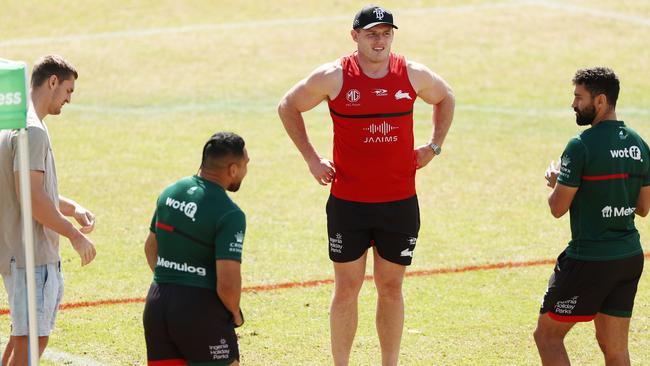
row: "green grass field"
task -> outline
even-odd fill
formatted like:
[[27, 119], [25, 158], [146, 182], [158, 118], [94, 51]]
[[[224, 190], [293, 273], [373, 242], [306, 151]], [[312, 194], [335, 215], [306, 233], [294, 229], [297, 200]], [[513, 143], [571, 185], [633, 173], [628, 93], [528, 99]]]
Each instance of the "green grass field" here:
[[[60, 116], [47, 117], [56, 156], [61, 193], [92, 209], [99, 219], [92, 238], [99, 252], [96, 261], [84, 269], [65, 239], [62, 243], [66, 282], [65, 303], [145, 296], [152, 277], [143, 255], [143, 243], [158, 192], [177, 178], [197, 172], [203, 142], [216, 130], [233, 130], [245, 137], [252, 163], [241, 190], [232, 196], [247, 213], [248, 225], [243, 264], [244, 286], [332, 278], [333, 272], [328, 258], [324, 207], [329, 191], [316, 183], [282, 127], [274, 109], [286, 90], [318, 65], [351, 52], [355, 46], [348, 33], [354, 14], [365, 3], [281, 0], [273, 1], [90, 1], [61, 4], [34, 0], [0, 4], [0, 57], [32, 62], [44, 53], [59, 53], [75, 64], [80, 72], [72, 102]], [[412, 271], [502, 262], [553, 258], [563, 249], [570, 236], [568, 216], [556, 221], [547, 210], [544, 170], [579, 130], [573, 121], [571, 77], [577, 68], [598, 65], [612, 66], [622, 81], [617, 115], [650, 140], [650, 47], [650, 4], [644, 0], [486, 1], [395, 1], [381, 3], [393, 11], [399, 27], [392, 49], [429, 66], [451, 83], [457, 98], [456, 115], [441, 156], [417, 175], [422, 225]], [[537, 365], [539, 361], [532, 337], [539, 306], [552, 265], [407, 278], [405, 285], [407, 315], [401, 355], [402, 365]], [[241, 302], [248, 322], [239, 332], [243, 365], [329, 365], [328, 314], [332, 285], [245, 294]], [[77, 358], [45, 358], [43, 365], [121, 365], [146, 364], [141, 318], [143, 303], [66, 310], [61, 312], [49, 347]], [[379, 365], [379, 347], [374, 328], [375, 292], [371, 282], [365, 285], [360, 298], [360, 323], [350, 364]], [[630, 337], [632, 364], [650, 364], [650, 281], [646, 274], [641, 280]], [[603, 364], [591, 324], [581, 324], [568, 336], [567, 347], [576, 365]], [[331, 156], [331, 123], [324, 105], [306, 114], [309, 134], [321, 153]], [[416, 104], [415, 143], [425, 143], [431, 131], [430, 108], [420, 101]], [[644, 245], [648, 248], [649, 220], [636, 220]], [[3, 345], [9, 332], [9, 317], [0, 315], [0, 339]], [[6, 295], [0, 290], [0, 308], [6, 308]]]

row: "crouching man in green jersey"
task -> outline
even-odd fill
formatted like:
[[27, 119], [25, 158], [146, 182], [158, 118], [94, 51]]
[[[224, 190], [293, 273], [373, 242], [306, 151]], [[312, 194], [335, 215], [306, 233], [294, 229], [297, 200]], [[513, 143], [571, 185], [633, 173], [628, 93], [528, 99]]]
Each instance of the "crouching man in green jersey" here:
[[146, 259], [155, 276], [146, 300], [143, 320], [146, 340], [148, 365], [207, 365], [219, 366], [239, 365], [239, 353], [237, 339], [234, 328], [241, 326], [244, 321], [239, 307], [241, 292], [241, 275], [240, 268], [245, 230], [245, 215], [226, 193], [237, 191], [247, 172], [248, 156], [243, 138], [235, 134], [222, 132], [212, 136], [204, 146], [201, 167], [197, 175], [183, 178], [165, 189], [159, 197], [145, 246]]
[[634, 223], [635, 214], [645, 218], [650, 208], [650, 158], [648, 146], [636, 132], [617, 119], [615, 109], [620, 87], [618, 77], [609, 68], [597, 67], [577, 71], [573, 79], [575, 85], [573, 107], [576, 113], [577, 125], [591, 125], [576, 137], [570, 140], [561, 157], [559, 167], [551, 165], [546, 173], [547, 185], [553, 189], [548, 200], [552, 215], [559, 218], [569, 210], [572, 236], [568, 246], [559, 256], [544, 298], [534, 336], [543, 365], [570, 365], [563, 339], [576, 322], [594, 321], [597, 340], [604, 355], [606, 365], [629, 365], [628, 339], [629, 327], [638, 283], [643, 270], [644, 258], [639, 235]]

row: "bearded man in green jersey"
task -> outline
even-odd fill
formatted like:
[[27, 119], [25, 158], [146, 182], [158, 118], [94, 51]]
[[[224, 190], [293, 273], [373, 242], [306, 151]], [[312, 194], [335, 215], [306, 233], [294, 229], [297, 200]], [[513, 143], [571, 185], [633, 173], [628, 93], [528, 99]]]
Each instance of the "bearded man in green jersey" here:
[[214, 135], [204, 144], [201, 167], [197, 175], [183, 178], [165, 189], [158, 198], [156, 210], [151, 223], [149, 235], [145, 243], [145, 252], [148, 263], [155, 275], [147, 297], [143, 319], [147, 349], [148, 365], [205, 365], [216, 366], [239, 365], [239, 351], [234, 328], [241, 326], [244, 320], [239, 307], [241, 292], [241, 276], [240, 267], [246, 226], [244, 212], [227, 196], [226, 191], [236, 192], [247, 172], [248, 156], [243, 138], [235, 134], [222, 132]]
[[597, 67], [578, 70], [573, 79], [575, 85], [573, 107], [578, 125], [590, 127], [568, 142], [557, 168], [553, 163], [546, 172], [547, 185], [553, 189], [548, 199], [551, 212], [557, 219], [570, 210], [572, 238], [568, 246], [559, 256], [540, 310], [540, 314], [534, 336], [543, 365], [569, 365], [570, 361], [563, 343], [564, 337], [576, 323], [594, 321], [597, 340], [604, 355], [606, 365], [629, 365], [628, 338], [629, 328], [638, 282], [643, 270], [644, 256], [634, 221], [635, 215], [645, 217], [650, 209], [650, 155], [647, 143], [633, 130], [617, 118], [615, 109], [620, 87], [619, 79], [610, 68]]

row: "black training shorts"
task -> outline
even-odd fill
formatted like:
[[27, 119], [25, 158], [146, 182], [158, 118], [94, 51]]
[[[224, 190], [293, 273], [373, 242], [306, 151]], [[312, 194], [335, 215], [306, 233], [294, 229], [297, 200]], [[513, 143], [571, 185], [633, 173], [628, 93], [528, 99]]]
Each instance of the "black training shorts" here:
[[381, 257], [391, 262], [402, 265], [410, 265], [417, 240], [420, 224], [419, 209], [417, 195], [403, 200], [381, 203], [365, 203], [342, 200], [330, 195], [326, 206], [329, 243], [329, 255], [331, 260], [335, 262], [347, 262], [355, 260], [361, 257], [371, 245], [375, 247]]
[[191, 365], [197, 363], [201, 365], [222, 366], [230, 365], [239, 358], [239, 349], [232, 316], [220, 300], [214, 290], [196, 287], [165, 283], [152, 283], [146, 301], [143, 319], [147, 351], [148, 366], [165, 365]]
[[547, 313], [552, 318], [559, 321], [570, 322], [590, 321], [599, 313], [621, 317], [631, 317], [638, 283], [643, 270], [644, 260], [643, 254], [631, 257], [615, 260], [599, 261], [587, 261], [570, 258], [563, 252], [558, 258], [539, 313]]

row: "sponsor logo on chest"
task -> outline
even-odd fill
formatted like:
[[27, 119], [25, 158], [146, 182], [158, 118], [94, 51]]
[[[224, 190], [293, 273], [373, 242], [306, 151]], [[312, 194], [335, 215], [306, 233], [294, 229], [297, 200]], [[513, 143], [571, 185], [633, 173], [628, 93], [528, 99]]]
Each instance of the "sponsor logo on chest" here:
[[[361, 106], [360, 100], [362, 99], [362, 93], [357, 89], [353, 88], [349, 89], [345, 92], [345, 97], [347, 102], [346, 105], [348, 107], [357, 107]], [[385, 88], [376, 88], [370, 89], [370, 95], [373, 97], [377, 97], [382, 99], [386, 99], [383, 97], [388, 97], [392, 92]], [[405, 92], [400, 89], [394, 93], [394, 101], [407, 100], [414, 100], [409, 92]], [[371, 102], [371, 99], [366, 100]]]
[[384, 121], [376, 124], [372, 123], [367, 127], [363, 128], [364, 131], [366, 131], [363, 142], [364, 144], [373, 143], [393, 143], [398, 141], [398, 137], [390, 133], [400, 127], [396, 126]]
[[207, 272], [205, 267], [192, 266], [185, 262], [183, 263], [174, 262], [158, 256], [157, 261], [157, 266], [169, 269], [172, 269], [176, 271], [184, 272], [198, 275], [204, 277], [206, 276]]
[[638, 161], [643, 162], [640, 148], [637, 146], [630, 146], [632, 147], [616, 150], [610, 150], [611, 157], [615, 159], [620, 158], [629, 158]]
[[166, 197], [165, 205], [174, 209], [180, 211], [193, 221], [195, 221], [195, 215], [197, 211], [198, 207], [195, 202], [191, 202], [179, 201], [170, 197]]
[[359, 90], [355, 89], [350, 89], [346, 92], [345, 96], [348, 103], [346, 106], [354, 106], [352, 107], [361, 106], [358, 103], [361, 98], [361, 94]]
[[632, 215], [635, 213], [635, 207], [619, 207], [605, 206], [601, 211], [602, 217], [605, 218], [620, 217], [624, 217]]
[[372, 94], [378, 97], [383, 97], [388, 95], [388, 91], [387, 89], [377, 88], [372, 90]]

